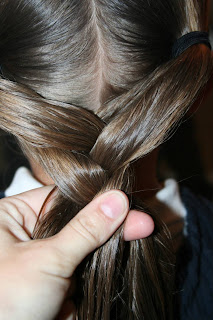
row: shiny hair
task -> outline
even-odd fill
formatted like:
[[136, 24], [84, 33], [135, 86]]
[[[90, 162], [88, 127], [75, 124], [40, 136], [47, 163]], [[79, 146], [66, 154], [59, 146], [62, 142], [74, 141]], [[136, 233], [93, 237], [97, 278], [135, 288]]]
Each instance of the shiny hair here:
[[39, 163], [54, 181], [58, 189], [54, 207], [38, 221], [33, 238], [44, 238], [55, 234], [89, 202], [97, 195], [111, 189], [122, 189], [130, 198], [130, 207], [145, 210], [152, 215], [155, 222], [155, 232], [146, 239], [127, 242], [123, 241], [123, 226], [102, 246], [85, 259], [76, 271], [78, 282], [78, 289], [76, 295], [77, 318], [87, 320], [132, 319], [172, 319], [174, 298], [174, 260], [170, 247], [171, 239], [158, 214], [131, 195], [134, 182], [133, 162], [149, 153], [160, 144], [193, 103], [202, 91], [212, 72], [212, 61], [210, 49], [200, 43], [191, 47], [174, 60], [171, 56], [172, 44], [181, 36], [192, 31], [204, 31], [208, 30], [207, 13], [207, 1], [195, 0], [49, 0], [1, 0], [0, 5], [0, 56], [1, 68], [0, 91], [0, 127], [16, 136], [25, 153]]

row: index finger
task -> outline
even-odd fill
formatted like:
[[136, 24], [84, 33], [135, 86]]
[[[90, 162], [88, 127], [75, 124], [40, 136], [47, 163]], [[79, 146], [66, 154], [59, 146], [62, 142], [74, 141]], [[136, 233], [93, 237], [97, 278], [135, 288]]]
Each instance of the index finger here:
[[[29, 236], [31, 236], [37, 221], [38, 216], [42, 207], [45, 201], [45, 210], [46, 208], [46, 200], [49, 195], [54, 188], [54, 184], [50, 186], [47, 186], [35, 189], [13, 196], [5, 198], [0, 200], [0, 210], [2, 209], [6, 214], [14, 219], [21, 227], [21, 228], [27, 232]], [[50, 204], [47, 202], [47, 206]]]
[[[43, 204], [55, 186], [53, 185], [48, 185], [50, 186], [46, 186], [28, 191], [17, 195], [15, 196], [14, 197], [26, 203], [33, 211], [36, 216], [38, 216], [43, 205]], [[24, 211], [22, 214], [24, 215]]]

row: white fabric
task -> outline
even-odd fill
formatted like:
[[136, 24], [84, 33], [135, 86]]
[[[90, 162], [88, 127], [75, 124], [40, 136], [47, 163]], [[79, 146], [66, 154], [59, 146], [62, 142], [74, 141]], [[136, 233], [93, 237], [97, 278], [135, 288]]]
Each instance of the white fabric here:
[[44, 186], [42, 184], [33, 177], [31, 172], [30, 171], [30, 170], [25, 167], [21, 167], [17, 169], [17, 170], [10, 185], [5, 191], [5, 195], [6, 197], [11, 196], [28, 191], [34, 189]]
[[164, 185], [162, 189], [157, 192], [155, 196], [147, 201], [147, 205], [148, 205], [154, 210], [156, 214], [158, 214], [160, 219], [166, 224], [173, 238], [177, 238], [176, 241], [181, 240], [181, 235], [186, 237], [187, 233], [187, 226], [185, 216], [186, 218], [187, 213], [186, 209], [184, 205], [180, 196], [179, 186], [176, 180], [172, 179], [168, 179], [164, 181]]
[[[172, 219], [180, 217], [185, 218], [186, 214], [186, 210], [182, 202], [180, 195], [178, 183], [173, 179], [167, 179], [164, 183], [164, 187], [159, 191], [151, 201], [154, 206], [161, 214], [161, 216], [168, 216]], [[34, 178], [30, 170], [24, 167], [20, 167], [16, 172], [10, 186], [6, 189], [5, 194], [6, 196], [10, 196], [14, 195], [30, 190], [37, 188], [42, 187], [42, 184]]]
[[170, 210], [174, 212], [175, 215], [181, 217], [185, 218], [187, 214], [186, 208], [184, 206], [180, 196], [179, 186], [176, 180], [172, 179], [166, 179], [164, 183], [164, 188], [159, 191], [156, 195], [156, 199], [165, 204]]

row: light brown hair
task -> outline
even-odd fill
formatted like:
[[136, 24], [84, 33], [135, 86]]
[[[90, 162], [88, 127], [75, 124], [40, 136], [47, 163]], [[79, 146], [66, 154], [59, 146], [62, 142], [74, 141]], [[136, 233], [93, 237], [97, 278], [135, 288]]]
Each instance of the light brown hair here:
[[76, 271], [79, 287], [76, 297], [78, 319], [92, 320], [123, 319], [173, 319], [174, 267], [173, 256], [169, 248], [171, 240], [158, 215], [149, 208], [145, 208], [141, 201], [132, 196], [132, 187], [134, 180], [131, 164], [151, 151], [159, 145], [185, 113], [202, 91], [212, 72], [212, 60], [209, 48], [200, 44], [191, 47], [174, 60], [171, 56], [171, 48], [176, 39], [190, 31], [207, 31], [207, 2], [195, 0], [80, 0], [54, 0], [3, 0], [0, 4], [0, 54], [1, 68], [0, 91], [0, 127], [16, 136], [26, 155], [34, 158], [52, 178], [58, 188], [58, 195], [53, 209], [38, 222], [34, 235], [35, 238], [47, 237], [56, 233], [88, 203], [98, 194], [113, 188], [123, 190], [129, 196], [131, 208], [142, 208], [152, 215], [155, 222], [155, 233], [146, 239], [129, 242], [123, 241], [123, 226], [119, 229], [107, 243], [85, 259]]

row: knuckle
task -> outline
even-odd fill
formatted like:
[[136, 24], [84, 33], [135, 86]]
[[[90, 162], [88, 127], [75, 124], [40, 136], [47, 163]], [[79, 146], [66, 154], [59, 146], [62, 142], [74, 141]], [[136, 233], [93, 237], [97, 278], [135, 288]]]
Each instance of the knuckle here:
[[10, 220], [12, 219], [17, 222], [21, 225], [24, 225], [25, 221], [25, 218], [32, 216], [32, 213], [34, 216], [34, 213], [31, 207], [24, 201], [13, 196], [13, 197], [6, 198], [4, 202], [3, 200], [1, 203], [1, 210], [0, 214], [2, 218], [3, 214], [5, 214]]
[[7, 201], [3, 202], [2, 201], [1, 208], [1, 217], [3, 217], [3, 215], [7, 216], [8, 219], [13, 219], [20, 223], [24, 222], [23, 221], [22, 217], [19, 211], [19, 207], [17, 202], [16, 199], [7, 199]]
[[83, 216], [80, 217], [76, 216], [75, 219], [74, 218], [71, 224], [70, 222], [70, 227], [77, 233], [82, 237], [86, 239], [91, 245], [96, 247], [97, 246], [102, 242], [102, 238], [101, 233], [99, 230], [97, 221], [91, 217], [81, 215]]

